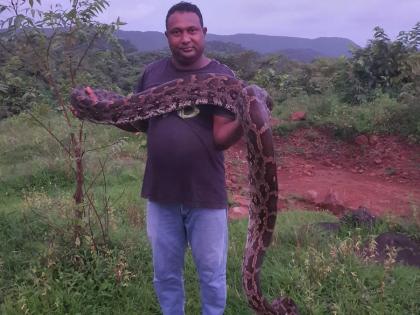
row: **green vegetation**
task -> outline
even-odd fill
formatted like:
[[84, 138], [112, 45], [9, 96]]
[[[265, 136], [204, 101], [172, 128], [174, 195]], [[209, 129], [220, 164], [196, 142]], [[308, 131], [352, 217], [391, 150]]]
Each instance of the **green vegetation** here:
[[[267, 89], [275, 101], [273, 115], [286, 120], [292, 111], [305, 110], [308, 114], [307, 122], [316, 125], [327, 125], [338, 130], [337, 134], [381, 133], [399, 134], [415, 142], [420, 141], [420, 56], [419, 49], [420, 21], [408, 32], [401, 32], [396, 40], [391, 41], [380, 27], [375, 28], [373, 38], [366, 47], [355, 49], [351, 58], [319, 59], [307, 64], [292, 61], [281, 55], [261, 55], [252, 51], [239, 51], [219, 43], [209, 47], [209, 55], [218, 59], [232, 68], [239, 78], [259, 85]], [[139, 75], [146, 64], [167, 55], [167, 51], [144, 53], [136, 51], [129, 42], [121, 41], [118, 49], [112, 51], [110, 44], [104, 44], [105, 39], [94, 44], [86, 56], [76, 84], [86, 84], [114, 90], [125, 95], [133, 91]], [[30, 69], [26, 59], [19, 58], [4, 50], [0, 55], [0, 63], [2, 67], [0, 74], [0, 119], [12, 115], [41, 103], [55, 107], [59, 106], [54, 101], [45, 81], [37, 79], [37, 74]], [[0, 44], [5, 45], [12, 51], [19, 51], [19, 40], [11, 41], [4, 37], [0, 37]], [[63, 95], [67, 96], [71, 84], [68, 82], [63, 85]], [[66, 63], [59, 59], [60, 64]]]
[[[270, 55], [262, 56], [254, 52], [243, 52], [234, 54], [214, 53], [215, 56], [235, 70], [238, 76], [245, 80], [256, 83], [268, 90], [275, 101], [274, 116], [287, 120], [291, 112], [299, 110], [307, 111], [308, 115], [307, 122], [316, 125], [326, 125], [338, 130], [337, 134], [383, 133], [390, 134], [398, 134], [408, 138], [412, 141], [420, 141], [420, 56], [419, 49], [420, 21], [410, 32], [401, 32], [396, 41], [391, 41], [380, 27], [374, 28], [374, 37], [365, 48], [355, 49], [351, 58], [319, 59], [309, 64], [304, 64], [289, 60], [282, 55]], [[294, 128], [295, 123], [286, 123], [279, 130]]]
[[[91, 226], [96, 242], [92, 242], [87, 233], [81, 247], [74, 247], [71, 230], [72, 196], [74, 177], [52, 138], [25, 113], [0, 122], [0, 172], [2, 180], [0, 214], [0, 314], [159, 314], [157, 302], [153, 292], [150, 250], [146, 237], [144, 203], [138, 196], [140, 179], [145, 158], [144, 139], [142, 135], [131, 135], [113, 128], [87, 124], [86, 131], [92, 136], [86, 145], [87, 185], [95, 179], [94, 187], [91, 192], [101, 217], [106, 213], [107, 220], [101, 221], [107, 225], [108, 244], [100, 244], [101, 230], [96, 224]], [[286, 294], [292, 296], [302, 308], [302, 314], [416, 314], [420, 308], [417, 292], [420, 288], [419, 270], [396, 265], [391, 254], [384, 267], [356, 255], [362, 246], [384, 231], [395, 230], [420, 238], [419, 222], [399, 223], [386, 219], [373, 230], [344, 228], [336, 235], [323, 232], [310, 224], [321, 221], [336, 222], [336, 218], [328, 213], [297, 211], [280, 214], [273, 243], [263, 265], [262, 278], [263, 291], [270, 299]], [[228, 303], [226, 314], [252, 314], [246, 303], [241, 284], [241, 259], [246, 236], [246, 220], [230, 222], [230, 242], [228, 264]], [[187, 313], [196, 315], [199, 311], [199, 291], [190, 252], [188, 256], [186, 269]], [[55, 134], [61, 137], [60, 124], [62, 116], [52, 110], [38, 111], [38, 116], [53, 127]], [[102, 167], [98, 160], [104, 161], [105, 179], [101, 174]]]

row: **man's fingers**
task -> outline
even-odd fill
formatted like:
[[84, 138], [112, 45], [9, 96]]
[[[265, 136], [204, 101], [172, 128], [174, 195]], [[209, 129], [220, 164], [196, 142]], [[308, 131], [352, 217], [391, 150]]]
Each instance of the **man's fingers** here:
[[89, 86], [85, 88], [85, 92], [88, 96], [90, 99], [92, 103], [92, 104], [96, 104], [98, 101], [98, 99], [94, 91], [91, 87], [89, 87]]

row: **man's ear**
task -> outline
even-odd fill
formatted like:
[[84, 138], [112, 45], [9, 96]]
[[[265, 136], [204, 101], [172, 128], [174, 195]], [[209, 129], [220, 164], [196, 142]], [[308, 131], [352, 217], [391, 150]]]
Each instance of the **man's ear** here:
[[207, 27], [203, 27], [202, 30], [203, 30], [203, 34], [206, 35], [207, 31]]

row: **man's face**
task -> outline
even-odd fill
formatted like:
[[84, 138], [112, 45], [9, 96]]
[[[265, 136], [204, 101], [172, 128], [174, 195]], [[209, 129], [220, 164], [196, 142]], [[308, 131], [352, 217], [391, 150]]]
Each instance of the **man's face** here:
[[167, 38], [170, 49], [175, 60], [184, 65], [189, 65], [194, 63], [202, 56], [204, 49], [204, 40], [207, 29], [201, 27], [199, 18], [194, 12], [175, 12], [169, 16], [167, 23], [167, 30], [165, 34]]

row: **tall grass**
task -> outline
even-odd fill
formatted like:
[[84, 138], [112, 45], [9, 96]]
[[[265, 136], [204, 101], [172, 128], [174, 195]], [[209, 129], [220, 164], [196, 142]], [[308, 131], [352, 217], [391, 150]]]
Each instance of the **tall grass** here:
[[[3, 241], [1, 247], [1, 312], [5, 314], [160, 314], [152, 285], [152, 272], [150, 248], [146, 240], [144, 220], [131, 222], [127, 211], [121, 211], [115, 218], [115, 225], [112, 231], [112, 245], [104, 252], [98, 253], [87, 248], [76, 251], [71, 249], [49, 223], [27, 207], [19, 214], [1, 213], [1, 237]], [[303, 314], [417, 314], [420, 307], [418, 296], [420, 282], [419, 269], [396, 265], [391, 256], [384, 266], [356, 256], [363, 243], [374, 237], [369, 231], [344, 229], [336, 236], [318, 230], [311, 223], [328, 220], [335, 221], [334, 217], [326, 213], [298, 211], [280, 214], [273, 243], [264, 262], [261, 279], [263, 290], [270, 300], [282, 294], [295, 298]], [[228, 302], [226, 314], [253, 314], [247, 305], [241, 286], [241, 258], [246, 235], [247, 220], [229, 222], [230, 240], [228, 263]], [[185, 273], [187, 300], [186, 304], [187, 314], [198, 314], [200, 309], [198, 283], [190, 252], [188, 252]]]

